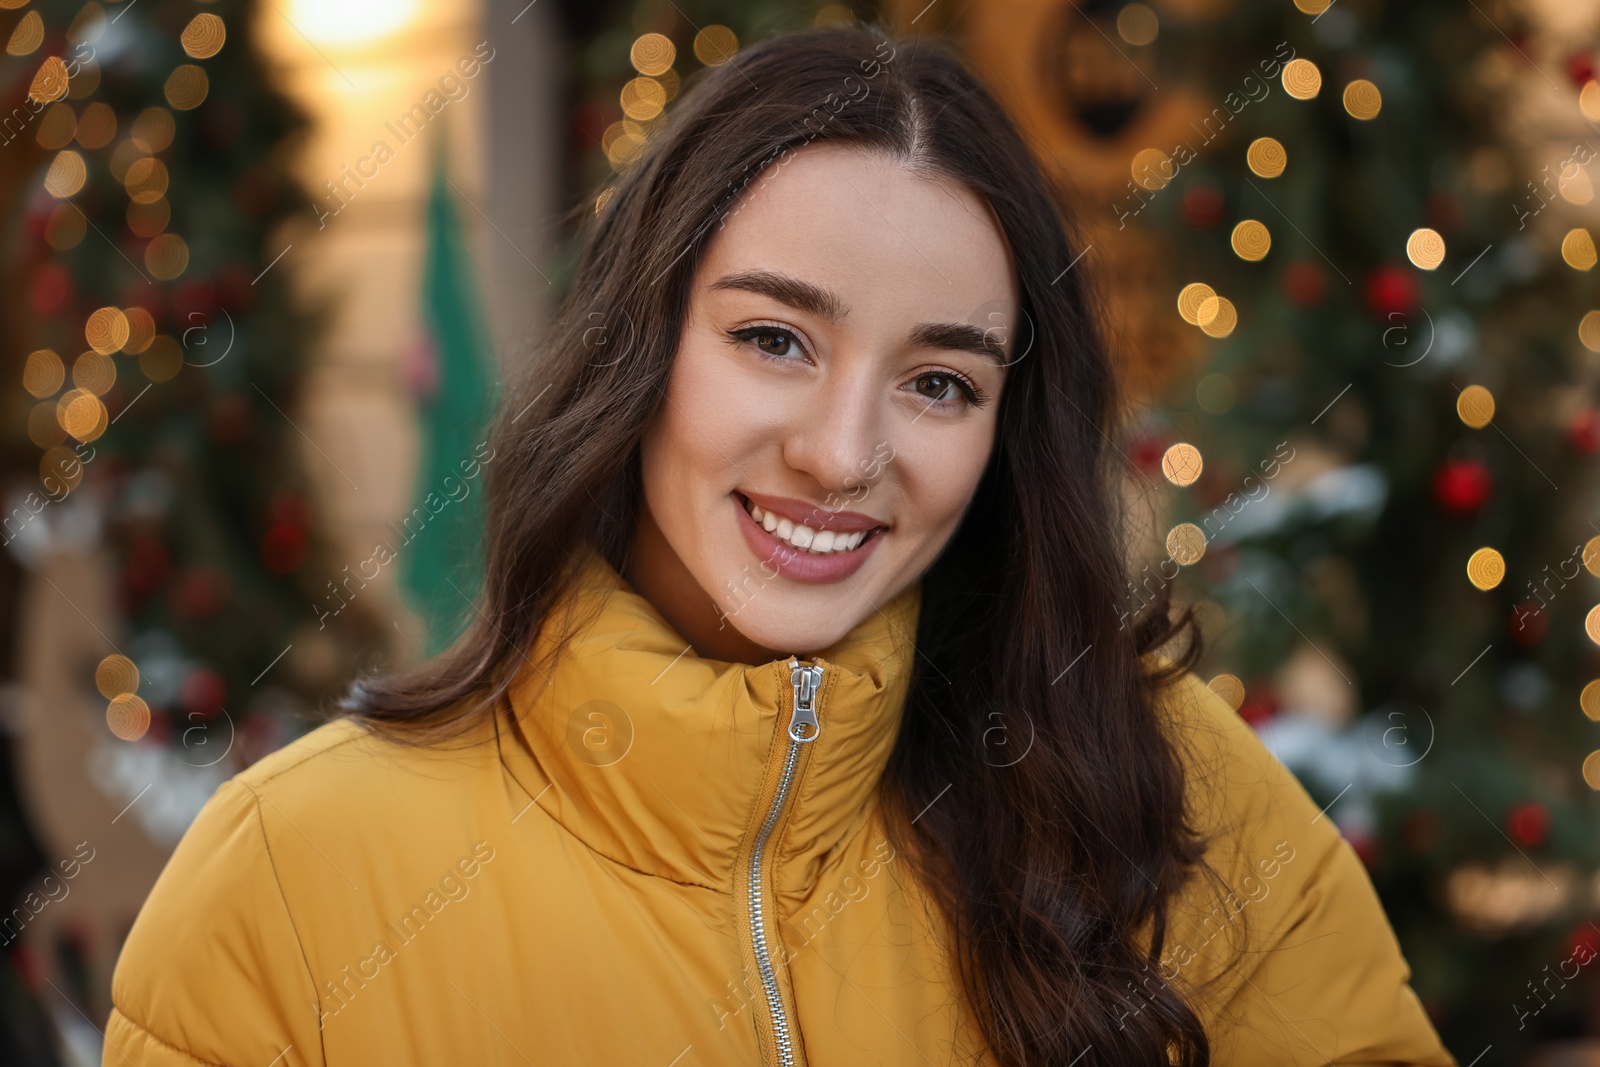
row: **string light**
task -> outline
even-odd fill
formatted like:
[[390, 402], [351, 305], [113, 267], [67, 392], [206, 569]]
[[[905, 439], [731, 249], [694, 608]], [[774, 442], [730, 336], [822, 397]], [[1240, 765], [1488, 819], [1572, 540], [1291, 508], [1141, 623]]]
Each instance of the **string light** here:
[[1170, 483], [1179, 487], [1187, 487], [1197, 479], [1203, 470], [1203, 458], [1199, 449], [1192, 444], [1178, 443], [1169, 447], [1165, 452], [1162, 459], [1162, 472]]
[[1600, 721], [1600, 679], [1595, 679], [1587, 683], [1580, 694], [1580, 707], [1587, 718], [1594, 721]]
[[1185, 286], [1180, 292], [1177, 301], [1179, 313], [1185, 321], [1193, 325], [1200, 325], [1199, 313], [1202, 305], [1216, 296], [1214, 290], [1204, 283], [1196, 282]]
[[1347, 85], [1343, 94], [1343, 103], [1347, 113], [1358, 120], [1367, 121], [1375, 118], [1381, 110], [1382, 100], [1380, 91], [1374, 83], [1365, 79], [1357, 79]]
[[671, 68], [676, 58], [675, 46], [669, 38], [659, 33], [647, 33], [635, 40], [630, 50], [630, 60], [637, 71], [641, 74], [651, 76], [661, 75]]
[[1270, 137], [1261, 137], [1252, 142], [1247, 150], [1246, 157], [1247, 164], [1253, 173], [1262, 178], [1275, 178], [1281, 175], [1285, 169], [1287, 160], [1286, 151], [1280, 142]]
[[1320, 90], [1322, 78], [1319, 68], [1310, 60], [1301, 58], [1292, 60], [1284, 66], [1281, 77], [1282, 84], [1286, 93], [1295, 99], [1308, 100], [1317, 96]]
[[1172, 560], [1181, 565], [1193, 564], [1203, 557], [1206, 546], [1205, 535], [1199, 527], [1191, 523], [1182, 523], [1173, 527], [1166, 536], [1165, 545]]
[[192, 58], [205, 59], [214, 56], [222, 49], [226, 36], [225, 26], [221, 18], [209, 12], [202, 12], [194, 17], [180, 34], [180, 42], [186, 54]]
[[1406, 248], [1407, 256], [1414, 265], [1425, 270], [1434, 270], [1442, 263], [1446, 253], [1446, 247], [1443, 237], [1436, 231], [1429, 228], [1420, 228], [1413, 231], [1407, 241]]
[[136, 666], [131, 660], [120, 654], [111, 654], [102, 659], [96, 668], [95, 677], [97, 687], [102, 696], [108, 699], [134, 691], [138, 688], [140, 677]]
[[716, 66], [725, 62], [735, 54], [738, 48], [738, 40], [736, 34], [728, 27], [721, 25], [711, 25], [700, 30], [695, 37], [693, 47], [697, 59], [706, 66]]
[[31, 353], [24, 364], [23, 383], [25, 390], [37, 399], [53, 396], [61, 387], [64, 382], [65, 370], [63, 362], [55, 352], [49, 349], [41, 349]]
[[1459, 394], [1456, 406], [1458, 416], [1463, 423], [1473, 429], [1482, 429], [1492, 421], [1495, 410], [1495, 402], [1493, 396], [1488, 389], [1480, 385], [1469, 385]]
[[1503, 579], [1506, 572], [1506, 566], [1502, 553], [1491, 547], [1481, 547], [1469, 557], [1466, 568], [1469, 581], [1478, 589], [1486, 591], [1497, 587]]
[[1569, 231], [1563, 239], [1561, 250], [1563, 260], [1571, 267], [1577, 270], [1586, 271], [1594, 267], [1597, 260], [1596, 249], [1593, 239], [1585, 228], [1576, 228]]
[[1271, 249], [1271, 233], [1261, 221], [1247, 218], [1236, 225], [1231, 236], [1231, 246], [1236, 255], [1249, 262], [1257, 262], [1264, 258]]

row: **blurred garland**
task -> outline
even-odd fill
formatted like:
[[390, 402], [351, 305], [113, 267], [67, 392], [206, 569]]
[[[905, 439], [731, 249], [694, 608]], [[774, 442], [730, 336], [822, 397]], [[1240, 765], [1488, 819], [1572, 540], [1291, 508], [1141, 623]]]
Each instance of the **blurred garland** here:
[[[346, 673], [346, 642], [362, 628], [317, 632], [308, 606], [315, 598], [307, 562], [323, 551], [291, 413], [321, 312], [292, 302], [285, 269], [272, 269], [284, 248], [277, 224], [310, 203], [286, 170], [284, 152], [307, 127], [305, 116], [273, 86], [252, 41], [253, 5], [243, 0], [150, 0], [108, 7], [60, 0], [0, 0], [0, 39], [7, 40], [0, 152], [10, 177], [4, 217], [11, 299], [23, 303], [0, 352], [0, 464], [11, 478], [6, 545], [25, 566], [67, 539], [91, 513], [118, 562], [115, 598], [132, 636], [94, 671], [109, 730], [124, 740], [148, 739], [177, 746], [196, 767], [227, 755], [237, 766], [256, 758], [308, 724], [290, 719], [336, 688]], [[75, 545], [94, 552], [93, 534]]]

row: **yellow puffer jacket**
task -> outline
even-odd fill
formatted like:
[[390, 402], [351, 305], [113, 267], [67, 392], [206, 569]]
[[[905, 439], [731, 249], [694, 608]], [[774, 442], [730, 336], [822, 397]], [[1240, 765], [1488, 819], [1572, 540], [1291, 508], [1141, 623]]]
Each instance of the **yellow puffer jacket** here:
[[[104, 1065], [295, 1067], [302, 1065], [810, 1065], [990, 1063], [953, 977], [943, 925], [884, 837], [872, 795], [896, 735], [908, 683], [920, 589], [915, 585], [798, 673], [785, 661], [750, 666], [698, 659], [652, 606], [591, 551], [579, 598], [606, 597], [603, 611], [579, 632], [549, 679], [530, 674], [473, 748], [418, 750], [382, 741], [345, 719], [323, 725], [219, 787], [174, 853], [129, 934], [115, 971]], [[1213, 984], [1200, 1006], [1220, 1065], [1452, 1064], [1413, 993], [1399, 948], [1354, 851], [1230, 708], [1191, 675], [1171, 692], [1172, 717], [1191, 747], [1203, 825], [1222, 833], [1209, 858], [1237, 894], [1222, 898], [1197, 886], [1173, 916], [1166, 974]], [[790, 740], [815, 715], [816, 740]]]

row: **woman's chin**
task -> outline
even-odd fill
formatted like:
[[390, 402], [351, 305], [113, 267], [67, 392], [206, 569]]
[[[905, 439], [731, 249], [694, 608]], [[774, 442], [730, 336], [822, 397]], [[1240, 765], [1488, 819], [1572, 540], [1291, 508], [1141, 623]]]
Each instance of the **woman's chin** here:
[[829, 612], [815, 622], [795, 617], [795, 611], [787, 610], [775, 594], [765, 605], [752, 601], [733, 606], [724, 606], [723, 625], [737, 630], [741, 636], [761, 648], [775, 650], [773, 658], [794, 655], [802, 657], [832, 646], [849, 634], [859, 620], [852, 615], [847, 618], [836, 612]]

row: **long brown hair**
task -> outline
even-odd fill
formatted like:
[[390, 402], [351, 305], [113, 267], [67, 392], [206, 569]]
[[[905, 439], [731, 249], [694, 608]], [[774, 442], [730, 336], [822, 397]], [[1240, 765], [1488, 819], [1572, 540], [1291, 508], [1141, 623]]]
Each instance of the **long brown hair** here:
[[[991, 1050], [1002, 1065], [1210, 1063], [1202, 1022], [1173, 985], [1150, 980], [1162, 956], [1169, 904], [1204, 853], [1186, 818], [1183, 765], [1158, 711], [1157, 690], [1192, 664], [1200, 649], [1191, 613], [1172, 621], [1167, 585], [1129, 619], [1122, 512], [1115, 502], [1116, 381], [1099, 329], [1100, 301], [1087, 282], [1063, 199], [1000, 106], [942, 41], [892, 39], [876, 26], [810, 30], [769, 39], [700, 74], [588, 224], [575, 274], [538, 358], [502, 403], [487, 482], [486, 569], [476, 622], [450, 650], [408, 675], [363, 679], [343, 707], [370, 727], [435, 739], [462, 731], [500, 701], [575, 574], [575, 545], [592, 544], [623, 572], [640, 513], [639, 444], [666, 391], [699, 251], [751, 181], [806, 143], [836, 142], [884, 153], [920, 173], [960, 183], [991, 204], [1013, 254], [1023, 296], [1023, 326], [1002, 396], [995, 448], [962, 526], [926, 576], [905, 720], [880, 786], [890, 830], [949, 921], [962, 985]], [[1182, 653], [1157, 672], [1143, 658], [1187, 633]]]

